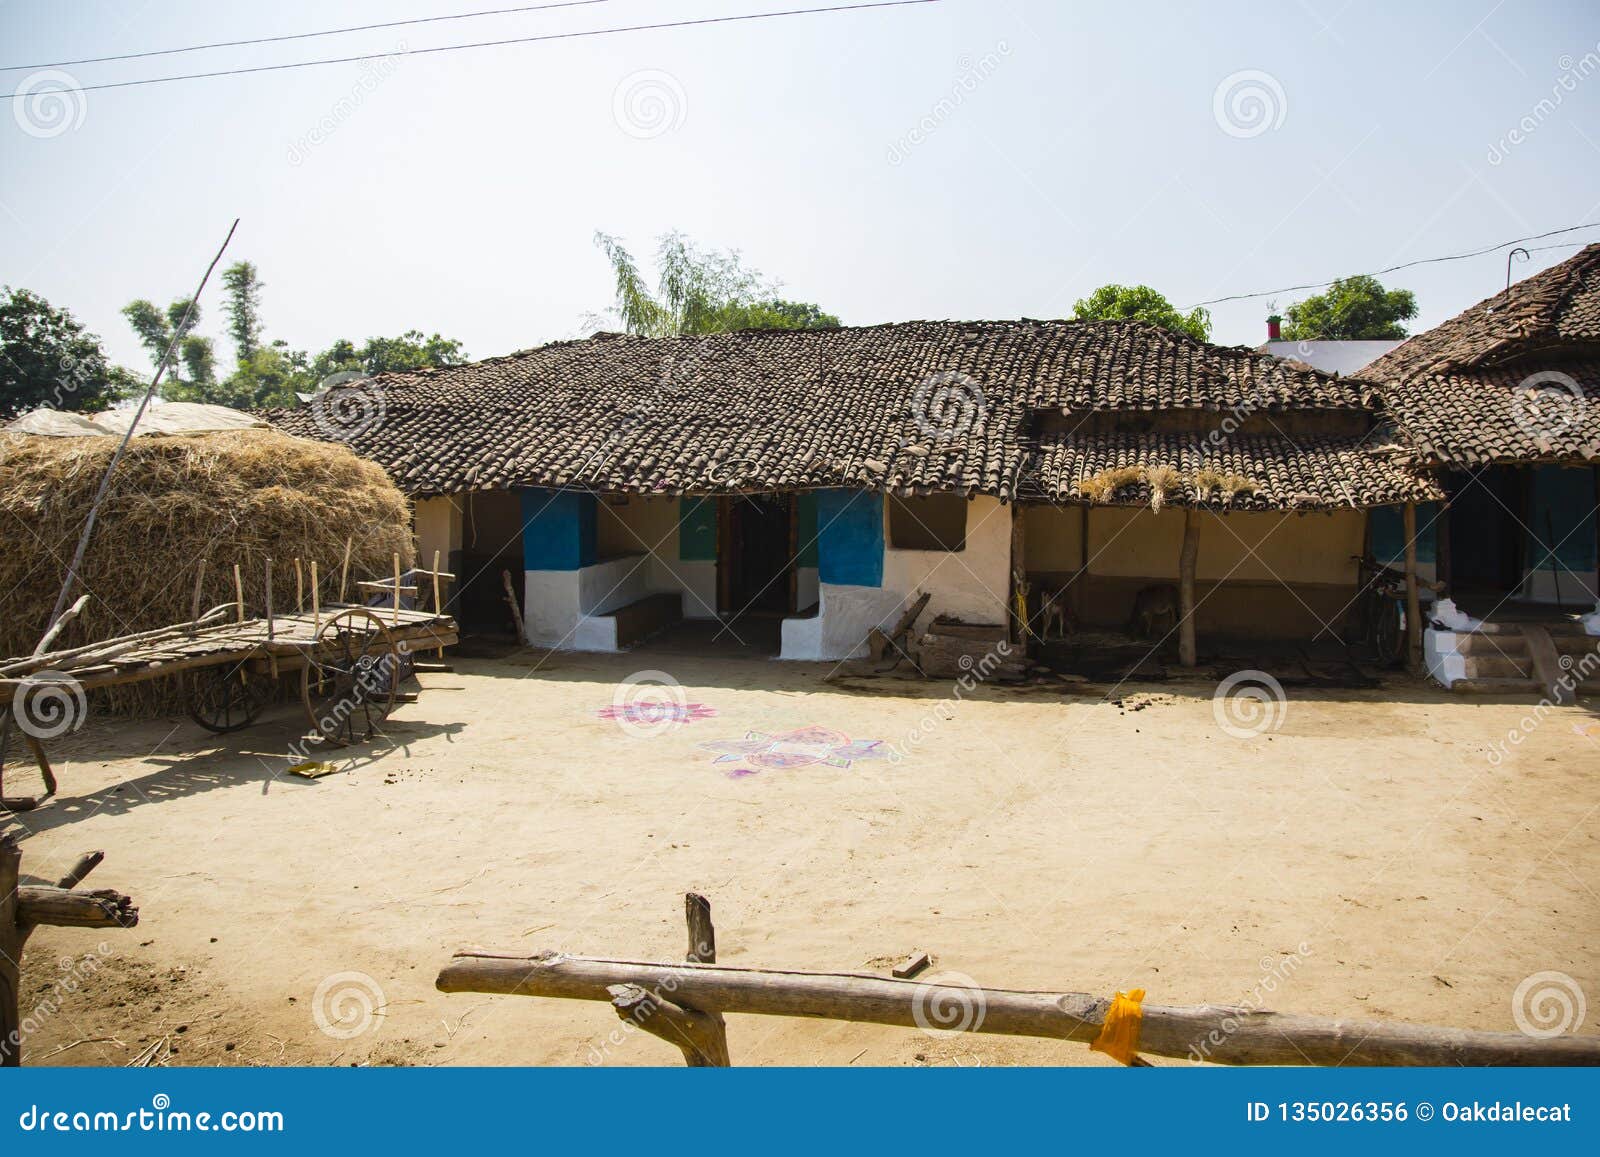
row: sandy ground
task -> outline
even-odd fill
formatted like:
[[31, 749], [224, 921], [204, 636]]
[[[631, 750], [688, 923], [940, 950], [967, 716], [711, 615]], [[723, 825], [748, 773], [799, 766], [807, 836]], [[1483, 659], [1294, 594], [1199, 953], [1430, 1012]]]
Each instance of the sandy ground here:
[[[1525, 702], [1460, 699], [1404, 681], [1378, 692], [1291, 691], [1277, 730], [1236, 738], [1220, 728], [1208, 685], [979, 693], [941, 709], [950, 686], [883, 680], [824, 684], [822, 666], [672, 655], [538, 656], [458, 660], [454, 673], [427, 674], [421, 700], [397, 711], [392, 745], [314, 783], [283, 776], [300, 719], [282, 709], [252, 730], [217, 741], [184, 719], [121, 726], [99, 719], [54, 746], [64, 793], [48, 808], [6, 821], [24, 839], [24, 879], [52, 881], [85, 849], [108, 852], [90, 884], [132, 893], [143, 918], [131, 933], [41, 929], [29, 944], [23, 1003], [59, 993], [59, 1011], [40, 1010], [25, 1045], [29, 1064], [123, 1064], [150, 1047], [168, 1064], [676, 1064], [676, 1051], [639, 1033], [608, 1040], [620, 1022], [601, 1004], [437, 993], [434, 975], [461, 944], [675, 959], [683, 953], [682, 892], [711, 897], [723, 963], [816, 969], [881, 968], [917, 949], [985, 985], [1104, 993], [1139, 985], [1158, 1003], [1238, 1002], [1306, 1013], [1514, 1030], [1513, 991], [1531, 973], [1567, 974], [1588, 997], [1583, 1032], [1600, 1032], [1600, 717], [1584, 706], [1554, 710], [1495, 763], [1490, 754], [1529, 711]], [[772, 1018], [729, 1017], [736, 1064], [1109, 1064], [1079, 1045]], [[906, 758], [762, 770], [699, 745], [812, 725], [908, 747]], [[627, 675], [663, 667], [715, 715], [644, 737], [598, 715]]]

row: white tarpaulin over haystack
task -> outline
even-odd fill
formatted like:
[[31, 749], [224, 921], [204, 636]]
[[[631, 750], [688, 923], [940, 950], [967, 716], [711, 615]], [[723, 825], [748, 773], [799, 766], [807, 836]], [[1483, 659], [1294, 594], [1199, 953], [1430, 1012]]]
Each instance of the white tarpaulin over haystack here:
[[[213, 404], [182, 402], [152, 404], [139, 419], [136, 435], [160, 434], [167, 435], [222, 431], [267, 427], [267, 423], [239, 410]], [[102, 412], [90, 416], [41, 408], [20, 417], [4, 427], [6, 432], [50, 436], [123, 435], [137, 412], [131, 407]]]

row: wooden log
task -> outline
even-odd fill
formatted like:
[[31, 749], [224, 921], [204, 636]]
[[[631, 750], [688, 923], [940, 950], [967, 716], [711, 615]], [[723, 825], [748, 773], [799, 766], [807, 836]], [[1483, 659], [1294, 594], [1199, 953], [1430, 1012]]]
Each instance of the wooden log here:
[[[686, 1021], [677, 1027], [680, 1036], [685, 1036], [693, 1048], [683, 1048], [686, 1063], [692, 1067], [728, 1067], [731, 1063], [724, 1018], [719, 1010], [698, 1008], [691, 1002], [677, 1001], [677, 1005], [686, 1013]], [[692, 963], [716, 963], [716, 938], [709, 900], [701, 894], [685, 893], [685, 911], [688, 940], [687, 960]]]
[[63, 889], [73, 889], [104, 860], [105, 852], [97, 850], [86, 853], [80, 857], [71, 870], [57, 881], [57, 887]]
[[48, 629], [32, 652], [35, 657], [45, 653], [59, 636], [64, 628], [79, 614], [86, 605], [90, 596], [86, 593], [78, 598]]
[[25, 927], [41, 925], [80, 927], [104, 927], [132, 928], [138, 924], [138, 911], [129, 897], [111, 890], [77, 891], [42, 885], [24, 885], [17, 889], [17, 922]]
[[1199, 541], [1201, 510], [1195, 506], [1186, 507], [1184, 533], [1179, 562], [1179, 653], [1181, 666], [1193, 668], [1197, 665], [1197, 644], [1194, 618], [1196, 606], [1195, 579]]
[[47, 668], [70, 669], [69, 664], [79, 661], [98, 660], [144, 645], [190, 632], [215, 623], [233, 609], [233, 603], [219, 605], [193, 621], [121, 636], [56, 652], [48, 652], [10, 661], [0, 666], [0, 677], [20, 675]]
[[21, 848], [9, 833], [0, 834], [0, 1067], [16, 1067], [20, 1065], [20, 965], [25, 934], [18, 918], [18, 881], [20, 873]]
[[612, 1005], [620, 1019], [634, 1023], [639, 1028], [677, 1046], [682, 1052], [688, 1067], [730, 1067], [725, 1037], [720, 1018], [681, 1007], [665, 997], [632, 984], [612, 985], [608, 990]]
[[[594, 958], [550, 952], [529, 956], [464, 950], [441, 971], [435, 983], [440, 991], [527, 995], [612, 1002], [611, 988], [622, 984], [668, 993], [676, 1004], [720, 1012], [819, 1018], [924, 1028], [931, 1010], [962, 1010], [965, 1031], [1088, 1042], [1098, 1037], [1111, 1000], [1081, 993], [1015, 991], [898, 980], [862, 974], [748, 969], [719, 965]], [[1218, 1005], [1180, 1007], [1143, 1004], [1139, 1050], [1143, 1053], [1231, 1064], [1314, 1065], [1600, 1065], [1600, 1036], [1572, 1036], [1542, 1039], [1521, 1034], [1320, 1018]]]
[[1416, 522], [1415, 502], [1406, 502], [1403, 513], [1405, 545], [1407, 666], [1411, 675], [1419, 675], [1423, 667], [1423, 645], [1417, 575]]

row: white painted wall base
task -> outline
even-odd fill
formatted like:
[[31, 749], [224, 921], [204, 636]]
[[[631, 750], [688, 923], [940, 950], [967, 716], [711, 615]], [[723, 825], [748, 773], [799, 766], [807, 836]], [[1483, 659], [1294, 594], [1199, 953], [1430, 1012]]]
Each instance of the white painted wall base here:
[[1466, 657], [1458, 651], [1459, 641], [1464, 633], [1430, 628], [1424, 632], [1424, 658], [1429, 675], [1448, 689], [1456, 681], [1466, 677]]
[[651, 594], [648, 559], [643, 555], [630, 555], [603, 561], [574, 571], [525, 571], [524, 616], [530, 644], [558, 649], [586, 651], [617, 651], [615, 621], [602, 616]]
[[1582, 572], [1563, 570], [1559, 573], [1559, 578], [1549, 570], [1541, 570], [1528, 573], [1525, 577], [1520, 597], [1528, 601], [1553, 604], [1557, 603], [1557, 588], [1559, 580], [1560, 603], [1568, 607], [1591, 603], [1600, 597], [1597, 593], [1596, 573], [1592, 571]]

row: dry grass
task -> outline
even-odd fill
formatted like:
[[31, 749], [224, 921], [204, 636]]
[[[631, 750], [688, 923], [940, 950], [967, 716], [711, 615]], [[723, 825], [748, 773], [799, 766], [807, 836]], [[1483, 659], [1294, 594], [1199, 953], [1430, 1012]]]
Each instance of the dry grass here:
[[1172, 466], [1162, 465], [1145, 469], [1144, 478], [1151, 490], [1151, 510], [1158, 513], [1162, 508], [1169, 494], [1181, 488], [1184, 477], [1179, 470]]
[[[260, 615], [265, 607], [266, 559], [274, 560], [274, 610], [292, 610], [295, 596], [294, 558], [319, 562], [323, 599], [335, 597], [346, 541], [353, 538], [351, 580], [389, 574], [395, 551], [409, 568], [413, 555], [408, 502], [379, 467], [342, 448], [261, 429], [190, 436], [136, 438], [131, 442], [103, 503], [75, 593], [89, 592], [91, 601], [56, 646], [68, 646], [188, 619], [199, 561], [208, 558], [202, 608], [233, 601], [233, 565], [241, 566], [247, 613]], [[0, 436], [0, 529], [6, 549], [0, 552], [0, 656], [30, 653], [44, 629], [96, 490], [116, 445], [116, 439]], [[148, 696], [138, 706], [154, 707]]]
[[1140, 481], [1144, 473], [1141, 467], [1133, 465], [1105, 469], [1094, 475], [1078, 481], [1078, 493], [1093, 502], [1107, 502], [1123, 487]]

